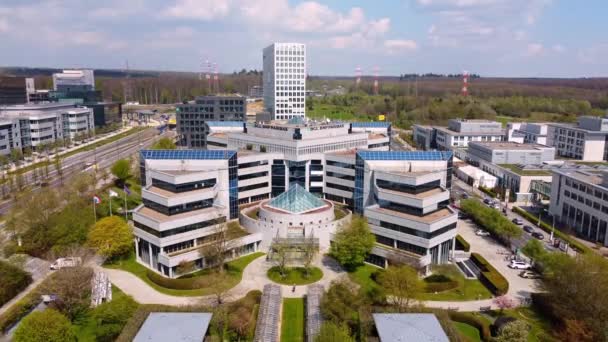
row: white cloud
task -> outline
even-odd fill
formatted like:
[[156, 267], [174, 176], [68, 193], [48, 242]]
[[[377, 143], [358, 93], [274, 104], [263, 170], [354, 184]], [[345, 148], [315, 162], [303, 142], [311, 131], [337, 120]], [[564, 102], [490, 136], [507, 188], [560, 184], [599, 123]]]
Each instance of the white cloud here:
[[164, 15], [171, 17], [195, 19], [208, 21], [223, 17], [227, 15], [231, 9], [232, 1], [230, 0], [178, 0], [176, 4], [166, 9]]
[[391, 51], [409, 51], [416, 50], [418, 47], [417, 43], [413, 40], [387, 40], [385, 41], [384, 42], [384, 47]]
[[561, 53], [565, 52], [566, 48], [562, 45], [560, 44], [556, 44], [552, 46], [552, 49], [554, 52]]
[[9, 25], [7, 20], [3, 18], [0, 18], [0, 33], [8, 32], [9, 29]]
[[526, 56], [533, 57], [538, 56], [544, 53], [545, 49], [543, 45], [539, 43], [531, 43], [527, 45], [527, 46], [525, 54]]

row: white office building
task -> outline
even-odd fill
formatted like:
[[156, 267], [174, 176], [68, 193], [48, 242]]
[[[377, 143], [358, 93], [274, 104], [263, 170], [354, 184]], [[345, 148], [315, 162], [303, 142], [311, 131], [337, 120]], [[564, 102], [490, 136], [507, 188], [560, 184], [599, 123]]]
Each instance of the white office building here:
[[547, 144], [556, 148], [556, 152], [558, 156], [586, 161], [599, 161], [608, 160], [608, 145], [606, 142], [608, 139], [608, 117], [581, 116], [576, 125], [557, 123], [548, 123]]
[[532, 123], [520, 122], [518, 123], [507, 123], [507, 140], [511, 142], [524, 143], [547, 145], [548, 124], [544, 123]]
[[442, 150], [453, 150], [467, 147], [469, 142], [476, 141], [484, 142], [505, 141], [505, 132], [501, 123], [493, 121], [483, 120], [449, 119], [447, 127], [416, 125], [413, 126], [413, 137], [417, 147], [427, 150], [437, 149]]
[[61, 73], [53, 73], [53, 86], [55, 91], [66, 92], [82, 91], [86, 91], [95, 90], [94, 71], [89, 69], [82, 70], [65, 70]]
[[33, 104], [16, 105], [0, 107], [0, 154], [9, 154], [11, 149], [19, 149], [30, 148], [35, 152], [40, 145], [56, 142], [56, 140], [71, 139], [83, 134], [89, 134], [94, 132], [94, 124], [93, 109], [85, 107], [78, 107], [71, 103], [37, 103]]
[[264, 103], [273, 120], [284, 120], [296, 117], [305, 118], [306, 72], [306, 45], [299, 43], [275, 43], [263, 49], [263, 85]]

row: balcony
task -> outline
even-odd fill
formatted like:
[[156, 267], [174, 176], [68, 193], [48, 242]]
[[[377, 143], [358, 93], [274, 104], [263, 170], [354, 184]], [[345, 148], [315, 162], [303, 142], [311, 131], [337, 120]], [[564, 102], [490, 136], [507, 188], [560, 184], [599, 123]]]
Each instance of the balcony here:
[[142, 198], [146, 199], [167, 207], [171, 207], [197, 201], [214, 198], [217, 194], [217, 185], [213, 187], [195, 190], [179, 193], [175, 193], [153, 186], [149, 186], [143, 189], [142, 190]]
[[429, 233], [453, 223], [457, 221], [457, 214], [449, 208], [445, 208], [423, 216], [418, 216], [380, 207], [377, 205], [366, 207], [363, 216], [380, 221], [384, 221], [407, 227]]

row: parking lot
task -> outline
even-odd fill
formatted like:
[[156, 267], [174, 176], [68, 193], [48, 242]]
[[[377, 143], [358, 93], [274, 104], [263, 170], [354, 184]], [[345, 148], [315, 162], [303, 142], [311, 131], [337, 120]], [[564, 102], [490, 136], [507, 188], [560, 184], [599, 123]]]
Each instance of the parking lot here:
[[509, 282], [509, 290], [507, 295], [514, 299], [521, 300], [525, 298], [529, 298], [530, 293], [539, 291], [539, 280], [525, 279], [519, 276], [520, 270], [508, 268], [509, 261], [505, 261], [505, 256], [509, 255], [510, 251], [489, 236], [476, 236], [475, 231], [480, 228], [476, 224], [469, 220], [458, 220], [457, 229], [459, 234], [469, 243], [471, 247], [470, 251], [475, 252], [480, 254], [498, 270]]

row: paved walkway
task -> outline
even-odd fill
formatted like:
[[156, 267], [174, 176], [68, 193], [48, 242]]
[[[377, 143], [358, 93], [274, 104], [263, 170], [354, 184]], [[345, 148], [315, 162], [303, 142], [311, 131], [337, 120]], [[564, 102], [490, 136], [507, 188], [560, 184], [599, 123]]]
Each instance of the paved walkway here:
[[[128, 272], [114, 269], [105, 269], [101, 270], [106, 273], [113, 284], [132, 297], [138, 302], [144, 304], [160, 304], [176, 306], [201, 304], [210, 305], [215, 303], [214, 295], [193, 297], [186, 297], [174, 296], [161, 293], [151, 287], [138, 277]], [[250, 290], [263, 290], [264, 285], [273, 283], [266, 275], [268, 269], [275, 265], [271, 262], [266, 261], [265, 255], [256, 259], [247, 266], [244, 271], [242, 281], [236, 286], [228, 291], [224, 299], [226, 301], [234, 301], [239, 299], [246, 295]], [[313, 264], [322, 269], [324, 273], [323, 278], [316, 284], [320, 284], [327, 288], [332, 281], [346, 274], [334, 260], [328, 257], [319, 255]], [[306, 293], [306, 285], [296, 286], [295, 292], [292, 292], [292, 286], [288, 285], [282, 285], [283, 297], [303, 297]]]

